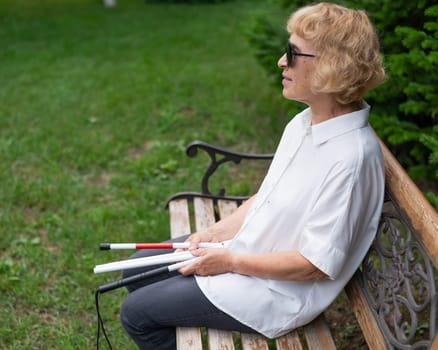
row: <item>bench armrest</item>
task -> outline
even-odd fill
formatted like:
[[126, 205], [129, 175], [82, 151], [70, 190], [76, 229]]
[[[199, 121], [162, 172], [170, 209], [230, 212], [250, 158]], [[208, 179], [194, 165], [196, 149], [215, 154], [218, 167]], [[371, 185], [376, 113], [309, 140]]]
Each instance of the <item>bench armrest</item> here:
[[213, 194], [209, 188], [209, 181], [211, 176], [225, 163], [231, 162], [238, 164], [243, 160], [272, 160], [274, 154], [271, 153], [263, 154], [243, 153], [212, 145], [202, 141], [192, 141], [186, 148], [186, 155], [192, 158], [197, 156], [199, 150], [206, 152], [210, 158], [210, 162], [201, 180], [201, 192], [178, 192], [168, 199], [166, 206], [171, 200], [184, 198], [191, 199], [195, 197], [199, 197], [217, 199], [227, 199], [237, 201], [239, 204], [249, 197], [243, 196], [225, 196], [225, 188], [221, 188], [218, 193]]
[[[231, 161], [236, 164], [240, 163], [242, 159], [257, 160], [270, 160], [273, 158], [273, 154], [254, 154], [238, 152], [219, 147], [200, 141], [193, 141], [186, 147], [186, 154], [190, 157], [194, 157], [198, 154], [198, 149], [206, 152], [210, 158], [210, 163], [203, 176], [201, 183], [201, 194], [213, 195], [209, 189], [208, 184], [210, 178], [221, 165]], [[225, 189], [222, 188], [216, 196], [225, 196]]]

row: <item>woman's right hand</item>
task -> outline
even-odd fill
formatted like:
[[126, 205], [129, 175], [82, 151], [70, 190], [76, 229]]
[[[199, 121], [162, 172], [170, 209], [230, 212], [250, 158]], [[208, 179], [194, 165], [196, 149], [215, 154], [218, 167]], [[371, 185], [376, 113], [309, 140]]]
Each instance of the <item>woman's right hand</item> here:
[[[190, 243], [188, 250], [194, 250], [198, 249], [198, 247], [199, 243], [204, 242], [218, 242], [218, 241], [211, 233], [206, 230], [196, 232], [190, 235], [188, 239], [184, 242], [189, 243]], [[186, 250], [184, 249], [177, 249], [176, 252]]]
[[[188, 238], [185, 242], [191, 243], [190, 244], [189, 250], [197, 250], [199, 242], [212, 242], [217, 243], [233, 239], [241, 227], [247, 212], [256, 195], [254, 195], [246, 201], [232, 213], [232, 214], [217, 222], [213, 225], [192, 234]], [[181, 251], [184, 249], [179, 249], [176, 251]]]

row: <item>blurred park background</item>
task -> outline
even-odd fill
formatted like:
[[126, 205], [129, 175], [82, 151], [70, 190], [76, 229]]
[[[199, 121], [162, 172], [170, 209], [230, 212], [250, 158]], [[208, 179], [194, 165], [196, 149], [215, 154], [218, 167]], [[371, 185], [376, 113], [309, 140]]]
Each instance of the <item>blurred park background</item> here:
[[[287, 35], [284, 28], [288, 15], [305, 1], [265, 0], [192, 1], [163, 1], [117, 0], [116, 6], [106, 8], [100, 0], [0, 0], [0, 349], [90, 349], [95, 347], [96, 318], [94, 304], [94, 290], [99, 285], [119, 278], [118, 274], [92, 275], [94, 265], [128, 257], [128, 252], [98, 252], [100, 242], [162, 241], [169, 236], [168, 217], [164, 206], [167, 197], [178, 191], [198, 189], [207, 159], [191, 160], [185, 156], [185, 145], [196, 139], [246, 152], [273, 152], [286, 122], [304, 106], [282, 100], [280, 74], [275, 62], [283, 53]], [[351, 1], [337, 2], [367, 10], [378, 29], [389, 77], [387, 83], [366, 98], [373, 106], [371, 123], [433, 204], [437, 207], [438, 150], [437, 119], [438, 7], [431, 1]], [[101, 309], [114, 349], [132, 349], [133, 344], [124, 333], [118, 319], [119, 305], [126, 291], [119, 290], [102, 296]], [[247, 170], [227, 187], [230, 194], [249, 194], [255, 191], [257, 171]], [[346, 333], [354, 337], [354, 326], [344, 328]]]

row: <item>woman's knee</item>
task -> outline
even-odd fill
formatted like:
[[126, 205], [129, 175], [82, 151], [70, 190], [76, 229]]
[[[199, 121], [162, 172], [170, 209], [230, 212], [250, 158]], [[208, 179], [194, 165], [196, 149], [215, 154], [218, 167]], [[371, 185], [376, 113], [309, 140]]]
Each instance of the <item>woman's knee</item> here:
[[150, 350], [154, 350], [159, 348], [165, 350], [176, 350], [176, 336], [174, 327], [162, 326], [153, 321], [147, 312], [148, 308], [146, 304], [139, 305], [138, 301], [138, 297], [130, 297], [134, 294], [129, 294], [122, 304], [120, 312], [120, 316], [121, 322], [124, 328], [140, 349]]
[[120, 318], [121, 322], [124, 327], [128, 332], [129, 334], [135, 327], [136, 329], [136, 321], [137, 317], [135, 314], [135, 303], [130, 296], [129, 294], [128, 296], [124, 301], [121, 306], [120, 311]]
[[120, 311], [120, 316], [121, 322], [126, 330], [130, 333], [139, 333], [143, 332], [146, 328], [150, 327], [150, 321], [147, 312], [148, 308], [144, 305], [140, 305], [140, 296], [136, 295], [138, 293], [131, 293], [126, 297], [121, 306]]

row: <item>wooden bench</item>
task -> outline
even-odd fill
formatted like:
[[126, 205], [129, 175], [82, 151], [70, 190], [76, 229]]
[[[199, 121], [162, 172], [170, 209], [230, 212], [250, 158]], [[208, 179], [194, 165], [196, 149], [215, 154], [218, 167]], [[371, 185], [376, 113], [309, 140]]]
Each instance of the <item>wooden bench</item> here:
[[[386, 349], [438, 349], [437, 324], [437, 310], [438, 298], [436, 289], [437, 285], [438, 251], [438, 215], [383, 143], [381, 144], [385, 159], [386, 185], [385, 203], [379, 228], [374, 243], [358, 271], [345, 288], [345, 292], [363, 336], [369, 348], [373, 350]], [[172, 196], [167, 203], [169, 207], [171, 235], [175, 237], [204, 228], [233, 212], [247, 197], [225, 195], [225, 189], [214, 195], [209, 191], [209, 179], [221, 165], [230, 162], [239, 163], [244, 159], [272, 159], [272, 154], [243, 154], [216, 147], [198, 141], [190, 144], [187, 149], [187, 154], [193, 158], [201, 149], [209, 155], [211, 162], [201, 182], [201, 192], [181, 192]], [[240, 334], [212, 329], [177, 328], [177, 350], [201, 350], [206, 344], [209, 350], [224, 350], [241, 349], [246, 350], [275, 349], [337, 349], [333, 336], [339, 329], [330, 329], [323, 314], [309, 324], [274, 340], [268, 340], [261, 335], [247, 334]]]

